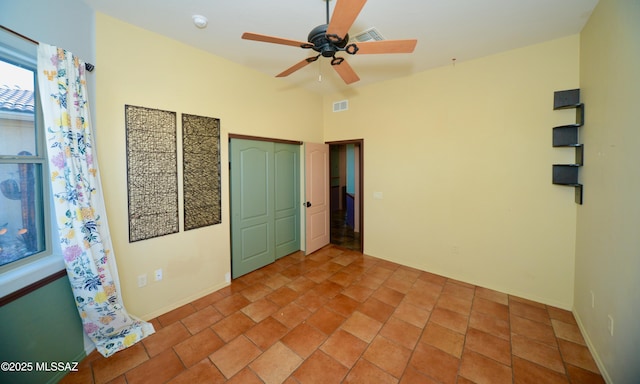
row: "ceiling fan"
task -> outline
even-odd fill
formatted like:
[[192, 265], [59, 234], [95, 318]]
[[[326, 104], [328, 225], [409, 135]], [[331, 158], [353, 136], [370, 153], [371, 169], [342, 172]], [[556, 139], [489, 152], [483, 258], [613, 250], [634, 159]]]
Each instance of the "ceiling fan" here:
[[389, 40], [353, 43], [349, 43], [348, 31], [352, 25], [365, 4], [367, 0], [338, 0], [330, 20], [329, 17], [329, 0], [325, 0], [326, 4], [327, 24], [320, 25], [311, 30], [308, 36], [308, 42], [286, 39], [259, 34], [246, 32], [242, 35], [242, 39], [278, 44], [294, 46], [315, 51], [317, 55], [306, 58], [280, 73], [275, 77], [285, 77], [315, 61], [321, 56], [331, 58], [331, 65], [345, 82], [347, 85], [360, 80], [357, 74], [343, 57], [335, 55], [339, 52], [345, 52], [352, 55], [359, 54], [408, 53], [413, 52], [417, 43], [417, 39], [397, 40]]

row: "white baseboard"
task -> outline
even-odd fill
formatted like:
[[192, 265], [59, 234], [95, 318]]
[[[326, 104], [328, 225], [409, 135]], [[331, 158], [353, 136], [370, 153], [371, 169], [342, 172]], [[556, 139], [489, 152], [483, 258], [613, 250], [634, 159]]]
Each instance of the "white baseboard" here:
[[574, 311], [572, 311], [577, 323], [581, 333], [586, 343], [588, 348], [591, 353], [598, 368], [603, 378], [607, 384], [613, 384], [613, 382], [607, 371], [605, 366], [598, 354], [596, 349], [589, 337], [578, 314]]

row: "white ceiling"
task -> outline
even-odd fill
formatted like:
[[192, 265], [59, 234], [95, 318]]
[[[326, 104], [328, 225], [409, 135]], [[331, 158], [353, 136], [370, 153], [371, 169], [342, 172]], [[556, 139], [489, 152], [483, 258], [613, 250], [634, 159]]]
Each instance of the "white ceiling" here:
[[[324, 57], [279, 81], [322, 93], [338, 91], [399, 77], [437, 67], [458, 63], [504, 51], [579, 33], [599, 0], [368, 0], [351, 29], [351, 36], [374, 26], [387, 39], [417, 39], [418, 43], [414, 53], [352, 56], [343, 54], [362, 80], [346, 86]], [[306, 42], [308, 34], [315, 26], [326, 23], [325, 0], [84, 0], [94, 10], [198, 48], [269, 75], [274, 76], [308, 56], [310, 51], [294, 47], [245, 40], [241, 39], [242, 32], [251, 32]], [[199, 29], [194, 26], [192, 18], [196, 14], [205, 15], [209, 20], [208, 28]], [[348, 0], [330, 0], [331, 13], [335, 2]], [[322, 82], [317, 81], [322, 73]]]

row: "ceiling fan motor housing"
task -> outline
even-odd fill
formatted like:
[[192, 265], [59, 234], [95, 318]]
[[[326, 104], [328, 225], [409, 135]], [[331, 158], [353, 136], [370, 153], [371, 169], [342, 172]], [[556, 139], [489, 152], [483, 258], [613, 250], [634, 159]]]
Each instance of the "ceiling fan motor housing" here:
[[324, 57], [333, 57], [335, 53], [344, 49], [348, 42], [349, 38], [348, 34], [343, 38], [336, 36], [328, 36], [326, 32], [329, 24], [324, 24], [316, 27], [308, 34], [308, 42], [313, 45], [312, 49], [319, 53]]

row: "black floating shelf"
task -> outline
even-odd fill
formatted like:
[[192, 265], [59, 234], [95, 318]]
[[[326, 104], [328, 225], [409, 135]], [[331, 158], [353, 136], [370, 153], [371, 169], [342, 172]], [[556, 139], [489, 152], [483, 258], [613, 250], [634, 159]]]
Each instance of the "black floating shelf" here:
[[579, 104], [574, 107], [576, 110], [576, 122], [575, 124], [579, 126], [583, 126], [584, 124], [584, 104], [580, 103], [582, 104]]
[[553, 175], [552, 180], [553, 184], [565, 185], [570, 186], [575, 186], [579, 185], [578, 178], [580, 164], [553, 164]]
[[570, 90], [558, 91], [554, 92], [554, 110], [560, 109], [573, 108], [580, 104], [580, 89], [574, 89]]
[[585, 111], [584, 104], [580, 102], [580, 89], [567, 90], [554, 92], [554, 110], [575, 108], [575, 123], [556, 127], [553, 128], [553, 147], [571, 147], [575, 148], [575, 164], [554, 164], [552, 180], [553, 184], [571, 186], [575, 188], [575, 202], [582, 205], [583, 189], [583, 185], [579, 183], [579, 169], [584, 163], [584, 145], [580, 144], [579, 135], [579, 127], [583, 126], [584, 122]]
[[583, 201], [583, 185], [581, 184], [575, 186], [575, 202], [578, 204], [582, 205]]
[[580, 164], [554, 164], [553, 167], [553, 184], [574, 187], [575, 191], [575, 202], [581, 205], [583, 200], [583, 185], [578, 182], [578, 176]]
[[574, 146], [576, 148], [575, 157], [575, 163], [580, 166], [584, 166], [584, 146], [583, 144], [579, 144]]
[[581, 145], [579, 143], [579, 126], [575, 124], [560, 126], [553, 128], [553, 147], [568, 147]]

